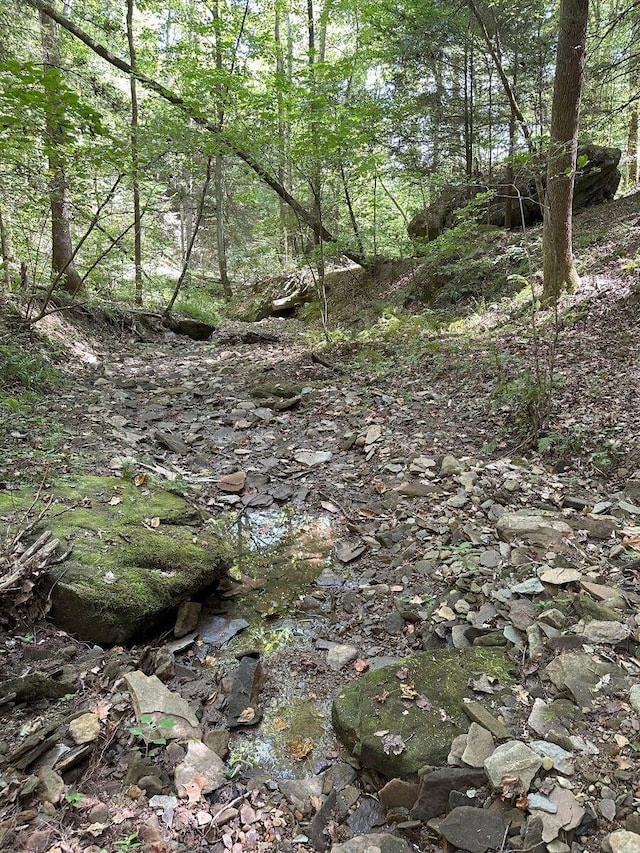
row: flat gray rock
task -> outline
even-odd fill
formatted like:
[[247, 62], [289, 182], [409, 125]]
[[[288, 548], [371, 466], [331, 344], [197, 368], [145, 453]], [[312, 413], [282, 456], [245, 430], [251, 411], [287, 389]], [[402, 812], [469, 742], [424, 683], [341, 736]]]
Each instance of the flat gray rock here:
[[533, 512], [523, 511], [503, 513], [497, 522], [496, 529], [499, 537], [508, 542], [519, 540], [543, 547], [549, 550], [560, 552], [566, 552], [570, 547], [570, 541], [573, 537], [573, 530], [562, 518], [551, 513]]
[[199, 634], [204, 641], [218, 647], [223, 648], [236, 635], [249, 626], [249, 622], [244, 619], [240, 618], [231, 619], [221, 616], [214, 615], [207, 618], [199, 625]]
[[142, 716], [150, 716], [156, 724], [161, 721], [170, 719], [174, 720], [173, 728], [162, 728], [162, 736], [168, 739], [199, 738], [200, 734], [200, 727], [198, 719], [195, 713], [189, 705], [182, 697], [168, 689], [155, 675], [149, 676], [138, 670], [125, 674], [124, 678], [130, 692], [137, 721], [139, 722]]
[[628, 682], [625, 672], [619, 667], [614, 664], [599, 660], [583, 652], [567, 652], [558, 656], [544, 670], [558, 690], [570, 690], [580, 708], [590, 708], [593, 700], [592, 690], [604, 675], [610, 675], [613, 686], [619, 689], [627, 689]]
[[174, 777], [177, 793], [180, 798], [188, 798], [193, 801], [199, 798], [200, 793], [204, 794], [212, 792], [225, 783], [225, 764], [218, 755], [202, 743], [198, 741], [192, 741], [188, 743], [186, 758], [176, 767]]
[[473, 853], [484, 853], [488, 851], [499, 850], [503, 844], [506, 826], [499, 812], [465, 806], [460, 806], [453, 809], [447, 817], [439, 824], [438, 831], [446, 840], [457, 848]]
[[575, 758], [572, 753], [553, 743], [544, 740], [540, 741], [534, 741], [529, 744], [530, 748], [538, 755], [542, 758], [550, 758], [553, 762], [553, 768], [565, 776], [570, 776], [574, 774], [574, 762]]
[[493, 737], [489, 731], [475, 722], [472, 722], [467, 735], [466, 746], [461, 758], [463, 763], [471, 767], [478, 768], [483, 768], [486, 760], [495, 750], [495, 743]]
[[499, 746], [485, 762], [485, 769], [490, 782], [496, 790], [501, 787], [503, 777], [519, 777], [527, 791], [542, 763], [542, 759], [531, 749], [520, 741], [510, 741]]
[[348, 664], [357, 659], [358, 651], [356, 647], [346, 644], [332, 644], [327, 653], [327, 662], [332, 670], [338, 671]]
[[372, 834], [357, 836], [344, 843], [332, 846], [331, 853], [411, 853], [413, 848], [403, 839], [385, 832], [384, 834]]
[[421, 780], [418, 798], [410, 813], [411, 819], [417, 819], [425, 822], [447, 812], [449, 805], [449, 794], [453, 791], [459, 791], [465, 793], [469, 790], [479, 788], [486, 784], [486, 775], [483, 770], [466, 768], [445, 767], [433, 771], [424, 775]]
[[585, 642], [593, 644], [607, 644], [614, 645], [628, 638], [631, 634], [631, 627], [621, 622], [613, 621], [592, 620], [583, 625], [580, 630], [575, 631], [584, 638]]
[[640, 835], [636, 833], [625, 830], [618, 830], [611, 833], [607, 839], [613, 853], [640, 853]]

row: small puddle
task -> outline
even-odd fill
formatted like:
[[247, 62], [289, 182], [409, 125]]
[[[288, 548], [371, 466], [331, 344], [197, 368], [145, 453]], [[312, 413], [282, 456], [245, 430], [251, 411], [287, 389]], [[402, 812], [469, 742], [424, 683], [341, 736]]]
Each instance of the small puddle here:
[[252, 624], [283, 617], [292, 611], [294, 600], [310, 591], [319, 575], [333, 565], [334, 521], [328, 516], [311, 517], [287, 507], [260, 511], [248, 511], [240, 515], [234, 526], [237, 546], [235, 563], [229, 573], [232, 579], [246, 587], [235, 599], [235, 610]]
[[231, 742], [229, 761], [231, 768], [236, 763], [279, 778], [306, 778], [314, 775], [326, 767], [328, 754], [337, 752], [337, 743], [331, 725], [329, 703], [310, 697], [288, 695], [290, 691], [284, 684], [281, 697], [271, 702], [264, 710], [264, 717], [256, 730], [245, 730], [234, 735]]
[[233, 527], [237, 545], [235, 563], [228, 575], [243, 588], [232, 599], [229, 615], [246, 619], [250, 626], [230, 641], [224, 653], [237, 657], [244, 651], [260, 649], [263, 666], [274, 698], [263, 697], [261, 705], [264, 716], [257, 728], [237, 730], [231, 740], [230, 764], [254, 768], [280, 778], [301, 778], [313, 775], [327, 765], [326, 755], [336, 751], [336, 742], [331, 725], [329, 700], [315, 696], [313, 668], [292, 666], [292, 658], [297, 664], [306, 647], [306, 654], [317, 654], [309, 643], [322, 617], [308, 617], [296, 610], [297, 600], [322, 586], [321, 575], [340, 575], [333, 550], [334, 539], [338, 534], [336, 520], [326, 515], [315, 517], [290, 507], [243, 512]]

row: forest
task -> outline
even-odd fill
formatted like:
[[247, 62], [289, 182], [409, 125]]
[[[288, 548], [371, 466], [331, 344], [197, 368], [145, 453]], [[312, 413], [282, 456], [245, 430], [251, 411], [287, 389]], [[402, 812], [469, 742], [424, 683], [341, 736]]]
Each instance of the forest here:
[[[531, 4], [520, 10], [509, 4], [379, 3], [356, 2], [290, 3], [136, 4], [114, 9], [21, 2], [4, 4], [0, 12], [7, 35], [2, 48], [2, 186], [0, 230], [5, 286], [21, 277], [23, 288], [49, 287], [164, 308], [185, 283], [215, 303], [265, 277], [311, 264], [316, 270], [346, 259], [369, 266], [381, 258], [410, 257], [419, 249], [406, 231], [414, 215], [440, 197], [444, 187], [467, 187], [467, 201], [479, 187], [516, 207], [530, 185], [555, 169], [565, 194], [577, 168], [589, 168], [586, 154], [576, 162], [575, 141], [584, 142], [621, 150], [622, 191], [636, 186], [639, 178], [638, 105], [640, 72], [637, 5], [565, 3], [564, 19], [553, 5]], [[570, 283], [556, 275], [546, 295]], [[581, 91], [585, 54], [588, 58], [587, 85]], [[556, 74], [556, 126], [551, 112]], [[556, 64], [556, 46], [567, 53]]]
[[35, 853], [640, 853], [640, 135], [640, 1], [560, 0], [515, 4], [500, 0], [175, 0], [0, 0], [0, 553], [0, 851]]

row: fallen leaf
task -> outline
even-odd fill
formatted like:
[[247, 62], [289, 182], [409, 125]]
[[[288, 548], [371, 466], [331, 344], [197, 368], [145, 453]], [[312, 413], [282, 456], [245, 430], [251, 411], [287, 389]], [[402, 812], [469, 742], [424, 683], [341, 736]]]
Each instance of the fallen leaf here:
[[367, 547], [362, 544], [351, 546], [346, 543], [336, 543], [334, 547], [337, 559], [341, 562], [346, 564], [356, 559], [363, 554]]
[[636, 551], [640, 551], [640, 534], [632, 534], [624, 537], [622, 542], [623, 546], [630, 548]]
[[356, 671], [360, 673], [365, 672], [369, 669], [369, 662], [363, 659], [359, 659], [354, 662], [353, 667]]
[[114, 506], [118, 505], [122, 503], [122, 498], [123, 497], [114, 495], [109, 501], [109, 505]]
[[139, 487], [146, 483], [148, 476], [146, 473], [139, 473], [134, 476], [133, 482], [136, 487]]
[[470, 687], [476, 692], [491, 694], [495, 693], [496, 687], [493, 686], [496, 683], [495, 679], [491, 680], [484, 672], [478, 678], [468, 680], [468, 686]]
[[104, 720], [107, 718], [109, 711], [112, 707], [111, 703], [104, 700], [100, 700], [89, 710], [97, 716], [99, 720]]
[[522, 704], [528, 706], [530, 703], [530, 694], [525, 688], [520, 685], [514, 685], [511, 689], [517, 701]]
[[400, 684], [401, 698], [403, 699], [407, 699], [411, 700], [415, 698], [419, 695], [412, 684]]
[[381, 495], [385, 493], [387, 489], [386, 483], [380, 478], [373, 478], [372, 484], [377, 494]]
[[154, 528], [154, 529], [159, 527], [161, 522], [160, 523], [160, 518], [156, 516], [156, 517], [151, 518], [146, 520], [146, 524], [147, 523], [149, 527]]
[[379, 737], [383, 737], [388, 734], [389, 734], [389, 730], [383, 729], [385, 730], [379, 730], [375, 732], [374, 731], [374, 736]]
[[194, 803], [199, 801], [202, 796], [202, 790], [207, 784], [208, 780], [206, 776], [198, 772], [195, 772], [191, 780], [178, 786], [178, 794], [181, 795], [181, 790], [184, 792], [183, 797], [186, 793], [189, 803]]
[[384, 689], [379, 694], [373, 697], [376, 702], [383, 704], [390, 695], [390, 692]]
[[406, 667], [402, 667], [395, 673], [396, 677], [400, 680], [405, 680], [407, 679], [409, 675], [409, 671], [408, 667], [404, 666]]
[[252, 721], [255, 718], [256, 712], [254, 708], [249, 706], [244, 709], [238, 717], [237, 720], [240, 723], [244, 723]]
[[383, 751], [388, 754], [400, 755], [406, 748], [406, 744], [400, 735], [388, 734], [382, 738]]
[[314, 749], [314, 742], [309, 738], [299, 737], [286, 744], [285, 751], [286, 755], [292, 760], [301, 761]]
[[416, 705], [419, 709], [427, 711], [431, 711], [433, 707], [431, 701], [423, 694], [418, 694], [416, 701]]
[[273, 726], [276, 731], [281, 731], [285, 730], [289, 728], [289, 723], [281, 717], [276, 717], [273, 722]]

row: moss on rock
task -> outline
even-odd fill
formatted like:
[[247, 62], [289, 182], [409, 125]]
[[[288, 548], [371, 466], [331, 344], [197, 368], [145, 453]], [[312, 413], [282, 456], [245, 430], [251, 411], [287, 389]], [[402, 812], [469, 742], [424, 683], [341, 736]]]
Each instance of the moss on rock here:
[[[510, 673], [510, 663], [503, 650], [473, 647], [459, 650], [449, 649], [419, 653], [369, 673], [341, 690], [332, 705], [332, 721], [338, 737], [364, 764], [390, 779], [412, 777], [425, 765], [444, 766], [452, 740], [468, 730], [469, 721], [463, 710], [464, 697], [475, 697], [467, 682], [479, 672], [496, 679], [504, 689], [514, 683]], [[495, 693], [482, 702], [491, 710], [491, 704], [500, 704]], [[394, 747], [385, 740], [386, 734], [401, 737]], [[410, 698], [402, 698], [413, 691], [417, 694]], [[427, 701], [417, 699], [425, 696]]]
[[[59, 626], [85, 640], [101, 644], [122, 643], [151, 628], [160, 619], [176, 609], [181, 601], [216, 583], [232, 563], [233, 553], [228, 543], [211, 527], [204, 527], [200, 513], [180, 496], [146, 483], [141, 488], [119, 478], [83, 477], [59, 479], [50, 491], [41, 493], [30, 514], [37, 514], [51, 499], [51, 504], [34, 530], [34, 536], [46, 528], [71, 552], [64, 562], [51, 568], [49, 574], [52, 581], [52, 617]], [[18, 519], [34, 502], [30, 489], [0, 495], [0, 516]]]

